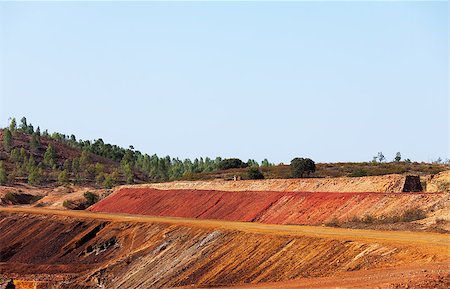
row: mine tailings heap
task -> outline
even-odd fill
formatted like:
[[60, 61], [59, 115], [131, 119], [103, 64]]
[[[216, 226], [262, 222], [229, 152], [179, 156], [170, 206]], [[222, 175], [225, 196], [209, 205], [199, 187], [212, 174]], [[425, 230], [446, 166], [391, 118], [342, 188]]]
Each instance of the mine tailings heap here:
[[[375, 217], [398, 215], [410, 209], [418, 209], [426, 211], [444, 206], [449, 203], [449, 193], [432, 193], [408, 192], [420, 189], [420, 181], [419, 177], [396, 175], [380, 177], [317, 179], [302, 179], [247, 181], [178, 182], [158, 184], [120, 187], [110, 196], [93, 206], [88, 210], [95, 212], [121, 213], [206, 219], [219, 219], [235, 221], [245, 221], [278, 224], [308, 224], [313, 225], [322, 224], [333, 220], [347, 221], [353, 218], [368, 215]], [[372, 188], [371, 192], [354, 192], [354, 189]], [[270, 190], [259, 190], [264, 187]], [[342, 191], [345, 187], [350, 191]], [[338, 188], [342, 190], [330, 191]]]

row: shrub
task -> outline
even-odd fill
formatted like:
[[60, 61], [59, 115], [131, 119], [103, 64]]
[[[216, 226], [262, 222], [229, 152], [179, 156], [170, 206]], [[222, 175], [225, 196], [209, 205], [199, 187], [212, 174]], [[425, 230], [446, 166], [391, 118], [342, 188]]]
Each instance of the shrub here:
[[314, 173], [316, 170], [315, 162], [312, 160], [308, 158], [294, 158], [291, 162], [290, 166], [291, 170], [292, 177], [296, 178], [303, 177], [305, 174], [309, 177], [310, 173]]
[[412, 208], [414, 209], [409, 209], [403, 213], [401, 217], [401, 221], [405, 222], [409, 222], [426, 218], [426, 215], [424, 211], [420, 209], [416, 208]]
[[371, 215], [367, 215], [365, 216], [360, 220], [364, 223], [367, 224], [371, 224], [375, 222], [377, 220]]
[[360, 177], [367, 176], [367, 174], [368, 174], [366, 170], [362, 169], [357, 169], [353, 171], [350, 175], [350, 177]]
[[12, 204], [15, 204], [17, 202], [16, 195], [15, 193], [9, 192], [4, 195], [3, 200]]
[[240, 159], [236, 158], [232, 158], [228, 159], [221, 160], [218, 166], [220, 170], [223, 170], [235, 168], [244, 168], [248, 166], [248, 164], [241, 161]]
[[98, 202], [98, 195], [97, 195], [89, 191], [84, 193], [84, 196], [86, 200], [85, 206], [86, 208]]
[[330, 227], [339, 227], [339, 222], [337, 218], [335, 216], [333, 219], [326, 223], [325, 222], [325, 226]]
[[249, 179], [264, 179], [264, 175], [262, 173], [259, 169], [255, 167], [252, 167], [248, 169], [247, 175]]
[[63, 205], [65, 208], [69, 209], [73, 209], [73, 205], [72, 201], [68, 200], [64, 200]]

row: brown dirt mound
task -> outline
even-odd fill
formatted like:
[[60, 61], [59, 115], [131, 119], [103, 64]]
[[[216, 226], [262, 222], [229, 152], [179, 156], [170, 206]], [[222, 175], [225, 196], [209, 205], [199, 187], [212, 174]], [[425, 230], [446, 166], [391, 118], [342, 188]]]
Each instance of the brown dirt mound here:
[[418, 191], [422, 191], [419, 176], [392, 175], [361, 177], [319, 178], [287, 179], [246, 180], [234, 181], [225, 181], [221, 180], [207, 181], [179, 181], [166, 183], [125, 186], [126, 187], [138, 187], [162, 189], [182, 189], [205, 190], [238, 191], [267, 191], [290, 192], [391, 192]]
[[[183, 220], [148, 218], [144, 217], [97, 214], [82, 212], [29, 209], [22, 210], [42, 210], [42, 216], [25, 213], [11, 213], [4, 208], [0, 215], [0, 244], [1, 252], [0, 273], [3, 277], [24, 280], [31, 278], [42, 281], [61, 280], [65, 282], [53, 282], [54, 288], [162, 288], [191, 285], [204, 286], [229, 286], [238, 284], [283, 281], [301, 277], [311, 277], [330, 276], [341, 272], [415, 264], [429, 264], [448, 261], [448, 256], [444, 253], [447, 240], [441, 234], [369, 232], [329, 228], [265, 225], [261, 224], [190, 220], [181, 225]], [[373, 241], [370, 236], [377, 236]]]
[[182, 217], [208, 219], [217, 219], [241, 221], [251, 221], [276, 224], [321, 224], [334, 220], [347, 221], [353, 218], [368, 215], [375, 217], [397, 216], [409, 209], [421, 209], [425, 211], [435, 211], [450, 205], [450, 195], [446, 193], [336, 193], [313, 192], [311, 193], [291, 192], [244, 191], [240, 192], [189, 190], [160, 190], [149, 188], [121, 188], [89, 209], [95, 212], [105, 212]]
[[440, 173], [433, 176], [428, 177], [426, 184], [426, 191], [429, 192], [450, 192], [450, 171], [445, 171]]

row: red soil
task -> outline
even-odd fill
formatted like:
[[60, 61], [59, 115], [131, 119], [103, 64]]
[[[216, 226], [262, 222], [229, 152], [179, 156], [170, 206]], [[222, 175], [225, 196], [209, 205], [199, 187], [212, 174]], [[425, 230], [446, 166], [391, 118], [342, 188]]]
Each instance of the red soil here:
[[103, 212], [182, 217], [206, 219], [218, 219], [238, 221], [252, 221], [276, 224], [319, 224], [336, 219], [341, 221], [348, 220], [355, 216], [360, 217], [365, 215], [380, 216], [398, 215], [410, 208], [419, 208], [427, 210], [431, 208], [439, 208], [449, 203], [449, 195], [444, 193], [371, 193], [279, 192], [258, 191], [254, 192], [241, 192], [194, 190], [160, 190], [149, 188], [121, 188], [105, 199], [91, 207], [90, 210], [96, 212]]

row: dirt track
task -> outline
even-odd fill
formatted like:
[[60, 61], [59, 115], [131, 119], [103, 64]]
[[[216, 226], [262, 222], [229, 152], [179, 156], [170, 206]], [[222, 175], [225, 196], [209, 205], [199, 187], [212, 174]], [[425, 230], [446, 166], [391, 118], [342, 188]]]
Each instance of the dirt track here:
[[30, 213], [35, 214], [65, 216], [75, 218], [87, 218], [120, 222], [161, 223], [213, 229], [219, 229], [236, 230], [251, 233], [290, 236], [308, 236], [324, 238], [360, 240], [387, 243], [404, 244], [420, 246], [424, 248], [439, 248], [440, 253], [446, 253], [450, 260], [450, 235], [446, 234], [433, 233], [394, 231], [381, 231], [335, 228], [319, 226], [308, 226], [278, 225], [218, 220], [204, 220], [169, 217], [161, 217], [134, 215], [106, 213], [94, 213], [86, 211], [78, 211], [60, 210], [37, 208], [10, 208], [0, 208], [0, 212]]

